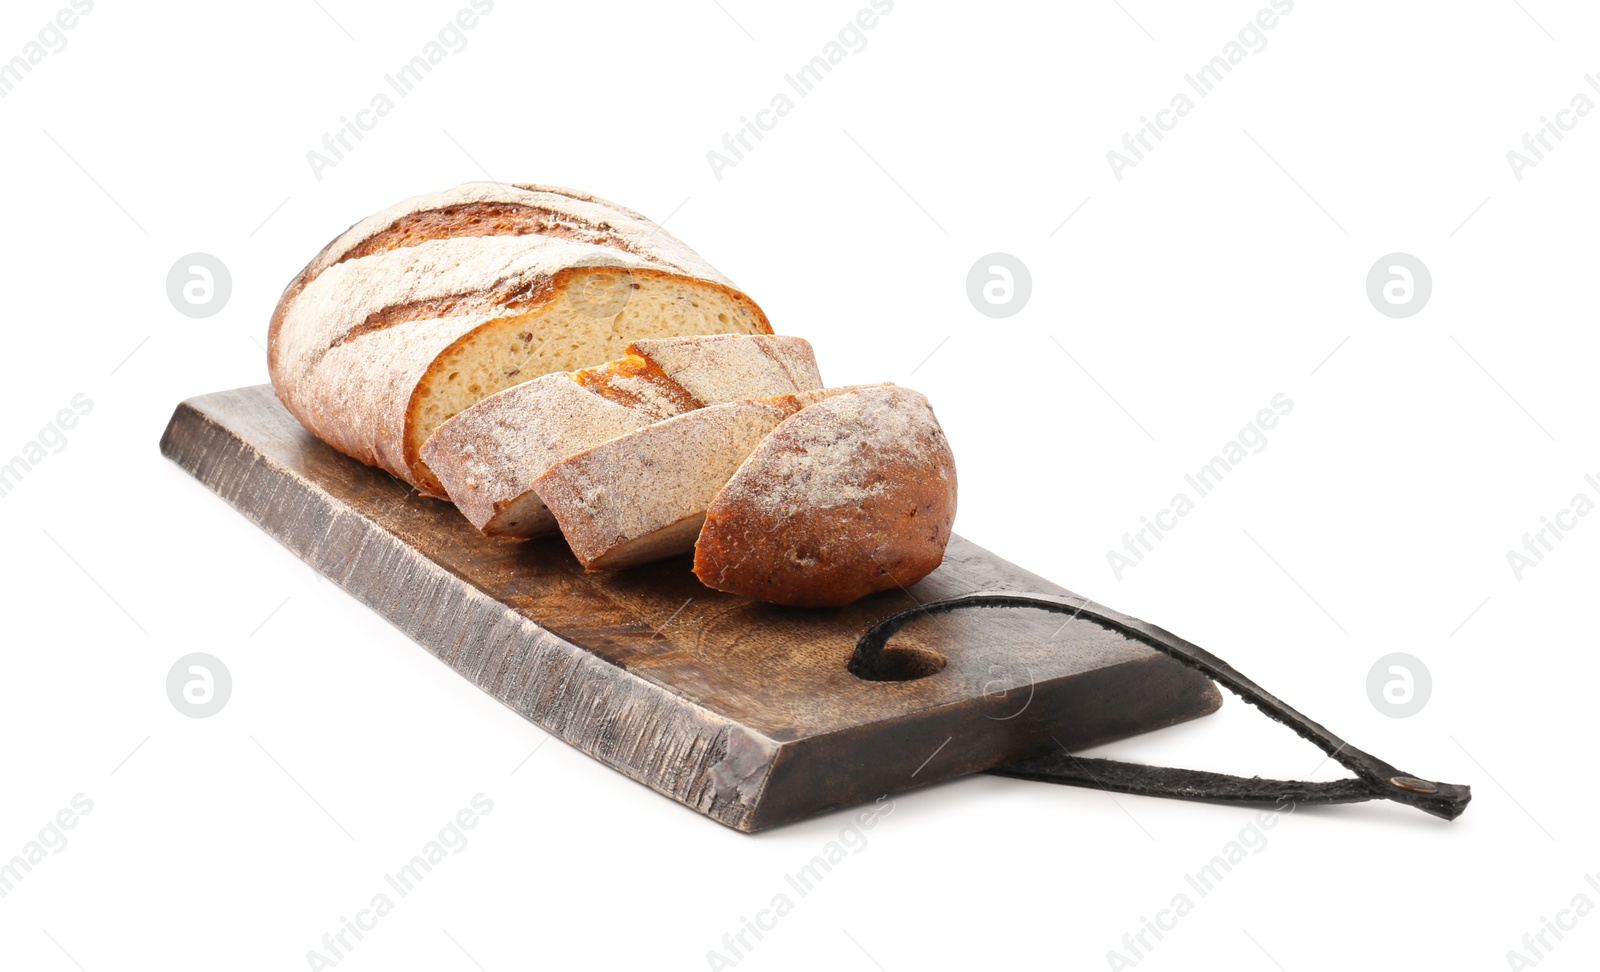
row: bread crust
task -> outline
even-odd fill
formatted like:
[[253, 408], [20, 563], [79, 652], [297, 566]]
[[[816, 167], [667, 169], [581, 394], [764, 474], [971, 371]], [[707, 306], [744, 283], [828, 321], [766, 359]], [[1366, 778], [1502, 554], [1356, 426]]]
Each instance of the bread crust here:
[[268, 364], [274, 387], [286, 407], [313, 433], [344, 453], [384, 469], [433, 496], [444, 490], [422, 461], [417, 436], [418, 404], [439, 378], [432, 364], [485, 329], [525, 315], [536, 332], [538, 312], [578, 273], [627, 278], [622, 287], [642, 276], [673, 277], [715, 290], [744, 311], [728, 330], [770, 334], [770, 324], [758, 305], [680, 241], [638, 213], [589, 195], [551, 187], [474, 183], [402, 202], [359, 222], [326, 246], [286, 288], [269, 327]]
[[844, 605], [877, 591], [911, 586], [938, 567], [951, 534], [957, 503], [957, 480], [953, 453], [925, 396], [899, 386], [877, 386], [835, 396], [801, 410], [783, 421], [747, 458], [709, 506], [695, 550], [694, 572], [704, 584], [715, 589], [785, 605], [824, 607]]

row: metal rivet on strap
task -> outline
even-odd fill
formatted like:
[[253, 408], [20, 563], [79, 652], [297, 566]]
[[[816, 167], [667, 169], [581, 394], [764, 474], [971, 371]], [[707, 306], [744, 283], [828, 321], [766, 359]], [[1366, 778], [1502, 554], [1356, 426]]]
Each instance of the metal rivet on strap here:
[[1395, 776], [1389, 781], [1392, 785], [1405, 790], [1422, 794], [1433, 794], [1438, 792], [1437, 786], [1427, 781], [1412, 777], [1404, 776]]

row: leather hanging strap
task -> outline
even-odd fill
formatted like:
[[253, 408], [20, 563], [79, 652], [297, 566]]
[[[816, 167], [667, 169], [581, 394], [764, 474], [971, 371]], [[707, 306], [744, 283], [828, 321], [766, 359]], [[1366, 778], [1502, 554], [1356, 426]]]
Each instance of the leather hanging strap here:
[[1471, 799], [1470, 787], [1421, 779], [1353, 747], [1285, 703], [1211, 653], [1156, 626], [1073, 595], [1053, 595], [1004, 591], [983, 591], [925, 604], [879, 620], [860, 637], [849, 666], [851, 672], [866, 679], [876, 679], [886, 641], [908, 623], [926, 615], [972, 607], [1040, 609], [1084, 619], [1134, 639], [1199, 671], [1322, 749], [1330, 757], [1354, 773], [1356, 778], [1329, 782], [1283, 781], [1080, 757], [1060, 752], [1019, 761], [989, 770], [995, 774], [1125, 793], [1205, 801], [1267, 803], [1290, 800], [1298, 804], [1350, 803], [1376, 799], [1388, 799], [1451, 821], [1461, 814]]

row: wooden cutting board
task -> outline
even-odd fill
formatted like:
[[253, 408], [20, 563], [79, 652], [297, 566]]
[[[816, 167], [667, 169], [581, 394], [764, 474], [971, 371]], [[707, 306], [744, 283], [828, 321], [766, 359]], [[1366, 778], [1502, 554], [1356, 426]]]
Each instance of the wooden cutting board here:
[[864, 681], [846, 671], [857, 638], [873, 621], [916, 604], [987, 588], [1065, 594], [1065, 590], [955, 536], [940, 569], [907, 591], [885, 592], [838, 609], [784, 608], [716, 592], [699, 585], [684, 557], [613, 573], [585, 574], [558, 537], [520, 543], [485, 539], [445, 502], [424, 498], [387, 474], [347, 458], [312, 437], [279, 404], [268, 385], [204, 395], [179, 405], [161, 441], [161, 451], [278, 540], [486, 692], [550, 733], [639, 782], [732, 828], [754, 831], [990, 768], [1061, 746], [1074, 749], [1181, 722], [1216, 710], [1221, 696], [1203, 676], [1090, 621], [1031, 611], [976, 611], [934, 616], [908, 626], [890, 645], [899, 681]]

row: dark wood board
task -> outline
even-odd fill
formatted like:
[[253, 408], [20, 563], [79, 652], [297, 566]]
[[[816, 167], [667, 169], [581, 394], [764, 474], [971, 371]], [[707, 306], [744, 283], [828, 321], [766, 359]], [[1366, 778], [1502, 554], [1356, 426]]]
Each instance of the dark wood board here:
[[846, 671], [855, 640], [874, 620], [919, 603], [983, 589], [1065, 593], [1063, 589], [955, 536], [940, 569], [907, 591], [886, 592], [838, 609], [783, 608], [716, 592], [699, 585], [684, 557], [613, 573], [585, 574], [558, 537], [520, 543], [484, 539], [447, 503], [422, 497], [389, 475], [343, 456], [309, 435], [279, 404], [268, 385], [204, 395], [179, 405], [160, 443], [163, 453], [316, 568], [493, 697], [581, 751], [722, 824], [750, 832], [1005, 764], [1061, 745], [1075, 749], [1184, 721], [1215, 711], [1221, 699], [1211, 682], [1165, 657], [1088, 621], [1029, 611], [965, 611], [914, 622], [891, 645], [944, 657], [942, 671], [912, 680], [869, 683]]

